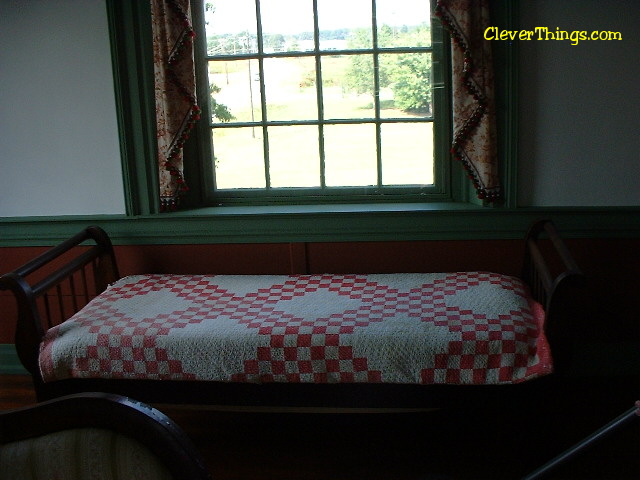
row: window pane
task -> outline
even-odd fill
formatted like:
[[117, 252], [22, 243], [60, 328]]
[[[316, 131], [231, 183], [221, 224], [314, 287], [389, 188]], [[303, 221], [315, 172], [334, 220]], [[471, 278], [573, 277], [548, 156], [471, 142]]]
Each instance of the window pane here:
[[325, 178], [327, 186], [362, 186], [377, 185], [376, 133], [374, 124], [360, 124], [358, 125], [328, 125], [324, 127], [325, 167]]
[[430, 26], [430, 6], [429, 2], [422, 0], [376, 0], [378, 39], [379, 47], [408, 47], [417, 46], [426, 47], [431, 45]]
[[[318, 5], [318, 17], [320, 50], [324, 51], [333, 50], [340, 50], [348, 48], [370, 48], [372, 44], [371, 28], [372, 24], [372, 5], [371, 0], [319, 0]], [[349, 46], [349, 40], [354, 34], [358, 29], [358, 46]]]
[[403, 53], [401, 54], [386, 54], [380, 55], [380, 86], [381, 118], [412, 117], [428, 117], [432, 116], [431, 53]]
[[207, 37], [207, 51], [209, 55], [231, 55], [253, 53], [257, 53], [257, 29], [254, 0], [206, 0], [205, 5], [205, 25]]
[[216, 185], [218, 189], [246, 188], [265, 188], [266, 184], [264, 166], [262, 131], [259, 127], [248, 127], [243, 128], [223, 128], [213, 129], [212, 136], [215, 167], [215, 173]]
[[267, 102], [267, 117], [270, 121], [313, 120], [318, 118], [318, 100], [316, 94], [316, 71], [314, 58], [306, 57], [296, 58], [265, 58], [264, 63], [264, 73], [265, 95]]
[[374, 95], [375, 90], [374, 77], [373, 56], [368, 54], [361, 55], [350, 55], [323, 57], [321, 63], [323, 83], [324, 117], [330, 119], [372, 118], [375, 116]]
[[288, 187], [320, 187], [320, 166], [318, 148], [318, 128], [314, 126], [279, 126], [268, 128], [269, 142], [269, 160], [271, 176], [271, 186], [275, 188]]
[[260, 5], [262, 22], [263, 44], [265, 52], [276, 51], [314, 51], [313, 33], [314, 29], [313, 14], [313, 0], [261, 0]]
[[384, 185], [432, 185], [434, 180], [433, 167], [433, 123], [397, 123], [381, 125], [382, 171], [382, 180]]
[[239, 60], [231, 61], [221, 60], [209, 62], [209, 84], [212, 121], [216, 123], [232, 120], [242, 122], [261, 121], [260, 94], [260, 87], [257, 60]]
[[[373, 118], [375, 113], [373, 99], [373, 71], [371, 70], [369, 77], [351, 70], [356, 57], [348, 55], [323, 57], [321, 61], [323, 88], [324, 119], [336, 119]], [[359, 75], [359, 80], [354, 79], [352, 75]], [[367, 59], [371, 59], [371, 55], [367, 55]], [[359, 89], [356, 83], [360, 85]]]
[[[215, 159], [215, 188], [220, 190], [247, 189], [264, 190], [264, 196], [252, 192], [245, 197], [252, 201], [270, 200], [269, 188], [293, 195], [319, 195], [326, 187], [331, 195], [341, 188], [358, 187], [356, 191], [379, 193], [378, 186], [409, 187], [392, 191], [405, 193], [413, 199], [416, 192], [415, 186], [429, 186], [434, 184], [433, 109], [432, 93], [431, 10], [428, 0], [237, 0], [214, 0], [204, 2], [208, 47], [213, 152]], [[230, 194], [235, 200], [241, 196]]]

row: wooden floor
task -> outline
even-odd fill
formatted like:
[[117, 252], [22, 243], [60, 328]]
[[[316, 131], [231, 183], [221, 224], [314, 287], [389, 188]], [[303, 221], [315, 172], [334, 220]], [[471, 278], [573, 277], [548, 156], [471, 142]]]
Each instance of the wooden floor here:
[[[361, 480], [517, 479], [545, 462], [614, 417], [633, 406], [633, 388], [639, 398], [638, 384], [634, 381], [602, 382], [582, 382], [569, 388], [554, 401], [542, 405], [513, 405], [507, 409], [477, 411], [472, 404], [463, 411], [372, 413], [326, 413], [238, 412], [178, 407], [158, 406], [187, 432], [205, 457], [214, 479], [277, 480]], [[616, 434], [548, 477], [554, 479], [640, 479], [640, 420]], [[29, 377], [17, 375], [0, 376], [0, 411], [35, 403], [35, 398]]]

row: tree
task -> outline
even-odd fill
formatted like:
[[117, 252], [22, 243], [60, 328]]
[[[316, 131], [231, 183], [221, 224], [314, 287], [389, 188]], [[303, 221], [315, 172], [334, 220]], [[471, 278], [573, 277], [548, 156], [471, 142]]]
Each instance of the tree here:
[[[405, 111], [429, 111], [432, 97], [431, 88], [431, 70], [432, 64], [430, 55], [422, 53], [379, 54], [378, 61], [378, 70], [379, 88], [392, 87], [395, 106]], [[419, 46], [428, 46], [430, 41], [430, 31], [429, 26], [425, 25], [409, 28], [405, 26], [398, 30], [383, 24], [378, 33], [378, 44], [383, 47], [406, 46], [410, 45]], [[369, 55], [353, 55], [345, 77], [345, 84], [352, 91], [359, 94], [368, 93], [374, 96], [374, 72], [373, 57]], [[371, 32], [367, 29], [358, 29], [353, 32], [349, 40], [349, 49], [371, 48]]]
[[230, 113], [228, 107], [223, 104], [217, 102], [214, 96], [215, 94], [220, 92], [221, 88], [212, 83], [209, 85], [210, 101], [210, 106], [212, 119], [217, 118], [222, 122], [228, 122], [236, 118]]
[[[366, 94], [375, 95], [374, 74], [374, 65], [372, 55], [352, 55], [350, 64], [345, 76], [345, 84], [348, 89], [358, 94]], [[361, 28], [353, 31], [348, 41], [348, 49], [371, 48], [372, 39], [370, 29]], [[388, 86], [388, 78], [384, 68], [379, 68], [379, 80], [381, 89]]]
[[285, 45], [285, 39], [284, 35], [280, 34], [272, 34], [266, 36], [265, 41], [266, 45], [272, 49], [277, 52], [283, 50]]
[[432, 98], [431, 83], [431, 70], [432, 64], [430, 55], [426, 54], [401, 54], [391, 75], [393, 83], [394, 101], [396, 107], [404, 111], [411, 112], [426, 112], [430, 111]]
[[374, 94], [374, 71], [373, 60], [370, 55], [359, 55], [351, 57], [351, 62], [349, 68], [346, 73], [345, 80], [345, 85], [349, 90], [359, 94]]
[[[218, 103], [214, 96], [214, 95], [222, 90], [215, 83], [210, 83], [209, 88], [210, 108], [212, 120], [217, 117], [222, 122], [227, 122], [232, 120], [235, 118], [224, 104]], [[207, 37], [207, 51], [211, 53], [222, 53], [219, 50], [223, 49], [226, 42], [221, 40], [220, 37]], [[215, 13], [215, 8], [211, 2], [206, 2], [205, 6], [205, 10]]]
[[[390, 74], [395, 103], [396, 107], [408, 112], [429, 112], [431, 108], [432, 97], [431, 80], [432, 61], [430, 53], [416, 53], [414, 54], [399, 54]], [[402, 28], [397, 38], [398, 43], [405, 45], [426, 46], [430, 45], [430, 28], [427, 24], [409, 28]]]

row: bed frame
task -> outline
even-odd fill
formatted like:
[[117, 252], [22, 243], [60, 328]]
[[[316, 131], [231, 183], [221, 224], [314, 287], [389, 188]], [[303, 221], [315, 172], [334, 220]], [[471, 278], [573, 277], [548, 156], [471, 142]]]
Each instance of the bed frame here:
[[[327, 384], [288, 383], [265, 384], [159, 380], [103, 379], [68, 379], [45, 383], [39, 370], [38, 359], [41, 340], [48, 329], [64, 321], [120, 277], [112, 244], [107, 234], [99, 227], [91, 226], [15, 270], [0, 277], [0, 288], [14, 292], [18, 308], [18, 321], [15, 340], [19, 359], [32, 376], [37, 397], [41, 401], [80, 392], [97, 391], [126, 395], [148, 403], [299, 407], [417, 408], [462, 405], [485, 400], [490, 401], [507, 390], [527, 390], [528, 384], [542, 382], [546, 377], [521, 384], [504, 386], [464, 385], [413, 385], [353, 383]], [[525, 236], [522, 279], [528, 284], [535, 299], [546, 309], [545, 331], [554, 357], [555, 372], [566, 370], [571, 358], [571, 323], [578, 300], [575, 295], [583, 281], [583, 275], [551, 221], [543, 220], [533, 224]]]

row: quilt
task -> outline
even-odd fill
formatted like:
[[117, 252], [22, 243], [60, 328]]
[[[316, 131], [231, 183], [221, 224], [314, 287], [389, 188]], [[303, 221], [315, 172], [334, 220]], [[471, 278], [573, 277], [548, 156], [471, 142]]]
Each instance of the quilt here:
[[40, 368], [45, 382], [70, 378], [102, 378], [244, 382], [288, 382], [327, 383], [354, 382], [469, 385], [518, 383], [552, 372], [551, 354], [543, 329], [545, 310], [529, 296], [527, 286], [518, 278], [487, 272], [459, 272], [455, 273], [339, 275], [140, 275], [121, 278], [67, 321], [49, 330], [41, 343]]

